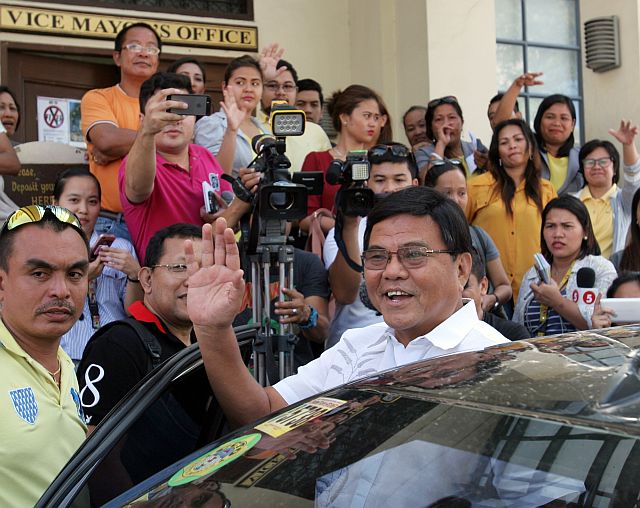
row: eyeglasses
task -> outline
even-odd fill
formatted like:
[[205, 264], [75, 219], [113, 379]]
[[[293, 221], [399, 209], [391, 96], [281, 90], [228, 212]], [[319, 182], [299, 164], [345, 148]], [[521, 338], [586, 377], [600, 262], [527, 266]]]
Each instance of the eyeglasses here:
[[51, 215], [60, 222], [68, 224], [72, 226], [78, 230], [84, 238], [84, 233], [80, 222], [76, 216], [69, 210], [59, 206], [49, 205], [45, 206], [35, 205], [30, 205], [21, 208], [15, 211], [8, 217], [0, 231], [0, 235], [26, 224], [39, 222], [44, 220], [47, 214]]
[[186, 264], [157, 264], [151, 266], [150, 269], [161, 268], [167, 268], [168, 271], [174, 274], [185, 274], [188, 268]]
[[612, 161], [612, 157], [606, 157], [598, 159], [583, 159], [583, 167], [588, 169], [592, 169], [597, 165], [601, 168], [605, 168], [609, 166]]
[[382, 157], [389, 153], [397, 157], [408, 157], [413, 154], [407, 147], [401, 144], [378, 144], [369, 149], [369, 157]]
[[434, 99], [428, 102], [428, 108], [434, 108], [443, 104], [458, 104], [458, 99], [454, 96], [445, 96], [440, 98]]
[[272, 92], [276, 92], [281, 89], [285, 92], [289, 93], [297, 90], [297, 86], [295, 84], [289, 83], [280, 84], [276, 82], [269, 82], [264, 84], [265, 88]]
[[407, 269], [414, 269], [423, 267], [426, 263], [428, 258], [436, 254], [458, 254], [454, 251], [450, 250], [434, 250], [426, 247], [414, 246], [402, 247], [394, 252], [383, 249], [369, 249], [363, 252], [361, 257], [364, 268], [371, 270], [384, 270], [389, 262], [393, 254], [396, 254], [400, 263]]
[[153, 56], [157, 56], [161, 51], [158, 47], [154, 46], [143, 46], [139, 44], [135, 43], [131, 43], [124, 46], [123, 49], [126, 49], [132, 53], [138, 54], [143, 52]]

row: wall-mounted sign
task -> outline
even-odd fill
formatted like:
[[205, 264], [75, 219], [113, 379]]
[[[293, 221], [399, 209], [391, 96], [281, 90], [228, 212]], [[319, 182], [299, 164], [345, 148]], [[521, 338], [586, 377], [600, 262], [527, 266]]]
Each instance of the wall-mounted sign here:
[[122, 17], [98, 14], [26, 7], [20, 6], [0, 5], [0, 30], [43, 33], [79, 37], [113, 40], [119, 31], [130, 23], [145, 22], [154, 27], [162, 39], [163, 43], [247, 51], [258, 51], [257, 27], [208, 23], [198, 23], [130, 17]]
[[80, 101], [75, 99], [69, 99], [45, 97], [38, 96], [37, 101], [38, 129], [38, 141], [45, 141], [68, 144], [78, 147], [86, 148], [80, 125]]

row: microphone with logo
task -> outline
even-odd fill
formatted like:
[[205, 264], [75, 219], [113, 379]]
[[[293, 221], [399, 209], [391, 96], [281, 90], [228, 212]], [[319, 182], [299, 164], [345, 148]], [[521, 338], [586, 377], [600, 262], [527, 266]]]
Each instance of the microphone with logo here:
[[590, 319], [593, 312], [597, 295], [597, 290], [594, 289], [596, 277], [595, 271], [589, 267], [584, 267], [579, 269], [576, 276], [577, 288], [573, 290], [571, 297], [573, 302], [577, 304], [582, 315], [585, 316], [590, 327]]

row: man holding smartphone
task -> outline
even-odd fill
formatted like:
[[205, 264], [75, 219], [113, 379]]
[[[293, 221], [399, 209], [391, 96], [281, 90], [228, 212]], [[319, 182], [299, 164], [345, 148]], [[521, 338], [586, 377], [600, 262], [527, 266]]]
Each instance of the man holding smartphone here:
[[[127, 157], [123, 159], [119, 173], [119, 183], [120, 197], [125, 216], [138, 257], [142, 260], [149, 240], [158, 230], [176, 223], [189, 223], [199, 226], [231, 211], [223, 210], [213, 215], [206, 213], [203, 196], [203, 183], [209, 184], [223, 174], [223, 170], [213, 155], [207, 149], [191, 143], [196, 116], [177, 113], [190, 110], [188, 103], [177, 100], [177, 96], [192, 93], [191, 85], [188, 77], [171, 73], [156, 73], [141, 85], [140, 97], [141, 124], [134, 143]], [[220, 181], [219, 191], [231, 191], [231, 187], [226, 181]], [[214, 197], [222, 208], [224, 203], [215, 192]]]

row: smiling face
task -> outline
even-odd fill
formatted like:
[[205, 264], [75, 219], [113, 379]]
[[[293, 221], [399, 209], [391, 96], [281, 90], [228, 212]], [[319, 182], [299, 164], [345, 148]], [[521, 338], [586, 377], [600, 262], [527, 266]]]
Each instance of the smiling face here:
[[89, 176], [74, 176], [66, 180], [63, 191], [55, 204], [68, 209], [74, 213], [80, 221], [87, 238], [91, 238], [100, 210], [100, 198], [98, 188], [93, 177]]
[[498, 137], [498, 151], [500, 159], [505, 168], [520, 168], [527, 165], [527, 162], [531, 155], [531, 151], [526, 138], [521, 128], [515, 125], [507, 125], [496, 134]]
[[406, 136], [409, 142], [412, 147], [420, 143], [428, 142], [429, 141], [426, 134], [426, 122], [425, 117], [426, 109], [416, 109], [406, 114], [404, 120], [404, 127]]
[[547, 214], [546, 219], [543, 225], [543, 234], [544, 240], [554, 260], [565, 261], [574, 261], [578, 256], [582, 246], [583, 239], [586, 233], [584, 229], [575, 215], [567, 210], [559, 208], [552, 208]]
[[349, 115], [345, 114], [340, 115], [342, 126], [341, 132], [346, 133], [357, 143], [362, 143], [367, 147], [377, 142], [381, 130], [383, 125], [383, 115], [381, 115], [379, 106], [377, 101], [373, 99], [367, 99], [360, 102]]
[[158, 43], [155, 34], [147, 28], [141, 27], [134, 27], [127, 31], [122, 42], [122, 47], [121, 51], [113, 51], [113, 60], [120, 69], [123, 76], [134, 78], [139, 81], [144, 81], [150, 77], [157, 71], [159, 60], [159, 55], [152, 55], [145, 51], [139, 53], [135, 53], [125, 48], [130, 44], [138, 44], [144, 48], [151, 47], [158, 47]]
[[448, 146], [457, 146], [460, 142], [463, 123], [461, 118], [452, 104], [443, 104], [435, 107], [432, 123], [432, 131], [437, 137], [437, 132], [442, 128], [446, 129], [451, 134], [451, 139]]
[[[585, 179], [589, 187], [602, 188], [609, 188], [613, 185], [614, 171], [614, 166], [609, 153], [604, 147], [598, 147], [588, 154], [583, 161], [583, 166]], [[601, 162], [604, 163], [604, 167], [601, 166]]]
[[252, 112], [261, 100], [263, 87], [262, 77], [259, 71], [254, 67], [246, 67], [241, 67], [233, 71], [228, 83], [223, 83], [223, 89], [230, 93], [234, 96], [237, 106], [244, 111]]
[[[166, 267], [159, 267], [153, 268], [143, 267], [140, 273], [141, 284], [145, 293], [144, 298], [144, 303], [148, 307], [165, 322], [180, 328], [191, 324], [187, 311], [187, 272], [175, 272]], [[163, 255], [157, 260], [157, 265], [185, 264], [184, 244], [185, 238], [165, 238], [163, 245]], [[196, 258], [199, 262], [201, 255], [201, 239], [192, 238]]]
[[14, 134], [18, 123], [19, 117], [17, 106], [11, 95], [5, 91], [0, 94], [0, 121], [7, 131], [7, 135], [10, 139]]
[[[382, 314], [386, 323], [395, 330], [395, 337], [405, 345], [412, 340], [429, 332], [453, 314], [462, 304], [461, 295], [462, 289], [468, 278], [471, 262], [470, 254], [466, 253], [452, 257], [448, 254], [434, 254], [427, 259], [426, 265], [415, 269], [406, 269], [399, 261], [397, 255], [392, 255], [391, 259], [384, 270], [375, 270], [365, 269], [364, 275], [368, 293], [372, 303]], [[422, 246], [437, 250], [446, 250], [439, 227], [430, 217], [405, 215], [397, 215], [375, 224], [372, 229], [368, 249], [379, 248], [395, 253], [399, 247]]]
[[571, 112], [566, 104], [562, 103], [555, 103], [545, 111], [541, 119], [540, 128], [540, 134], [547, 145], [560, 146], [567, 141], [574, 129], [575, 125], [575, 120], [571, 117]]
[[34, 341], [56, 341], [73, 326], [83, 310], [88, 288], [88, 257], [87, 248], [79, 233], [70, 227], [55, 232], [52, 228], [29, 224], [20, 227], [13, 240], [13, 248], [9, 258], [7, 271], [0, 269], [0, 299], [2, 303], [3, 321], [17, 337]]
[[457, 203], [463, 211], [466, 209], [468, 199], [466, 178], [462, 170], [454, 169], [456, 170], [450, 170], [442, 174], [437, 180], [434, 188]]
[[194, 94], [205, 94], [205, 84], [203, 76], [202, 71], [199, 66], [192, 62], [182, 63], [176, 70], [176, 73], [189, 77]]

